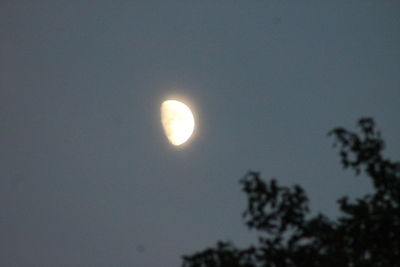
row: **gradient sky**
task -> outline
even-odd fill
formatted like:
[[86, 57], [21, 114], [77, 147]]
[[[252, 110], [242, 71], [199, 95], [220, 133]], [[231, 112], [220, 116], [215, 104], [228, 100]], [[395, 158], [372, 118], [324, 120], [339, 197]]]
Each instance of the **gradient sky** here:
[[[318, 1], [233, 0], [229, 1], [21, 1], [1, 0], [0, 7], [0, 262], [2, 266], [120, 266], [159, 267], [180, 266], [180, 255], [196, 252], [221, 240], [231, 240], [241, 247], [254, 241], [254, 234], [245, 229], [241, 216], [246, 203], [238, 182], [248, 169], [262, 171], [264, 178], [276, 177], [283, 185], [301, 184], [310, 195], [312, 209], [334, 216], [338, 212], [334, 201], [343, 194], [360, 195], [370, 190], [369, 181], [344, 171], [327, 132], [338, 125], [353, 129], [360, 116], [373, 116], [389, 146], [385, 154], [394, 159], [400, 159], [400, 0]], [[159, 111], [161, 100], [175, 95], [191, 104], [198, 119], [198, 127], [192, 140], [181, 149], [170, 146], [162, 131]]]

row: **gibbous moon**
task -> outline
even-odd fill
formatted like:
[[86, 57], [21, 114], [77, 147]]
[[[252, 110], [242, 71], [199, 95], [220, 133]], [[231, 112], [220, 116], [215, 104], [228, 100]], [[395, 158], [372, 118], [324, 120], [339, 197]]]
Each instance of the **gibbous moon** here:
[[161, 105], [161, 120], [164, 131], [168, 139], [173, 145], [178, 146], [186, 142], [191, 136], [194, 130], [195, 123], [193, 114], [192, 113], [188, 106], [183, 103], [176, 100], [165, 100]]

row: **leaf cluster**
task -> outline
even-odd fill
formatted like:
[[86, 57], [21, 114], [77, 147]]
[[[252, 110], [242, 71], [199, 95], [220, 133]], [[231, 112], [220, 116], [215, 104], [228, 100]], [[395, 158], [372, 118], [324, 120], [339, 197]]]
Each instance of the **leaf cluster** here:
[[242, 215], [248, 228], [260, 233], [257, 244], [244, 249], [238, 248], [230, 242], [218, 242], [216, 246], [183, 258], [183, 267], [248, 267], [325, 266], [347, 266], [351, 267], [366, 266], [400, 266], [400, 164], [386, 159], [382, 155], [384, 143], [371, 118], [361, 118], [358, 123], [360, 133], [351, 132], [343, 128], [336, 128], [328, 133], [335, 138], [334, 146], [339, 146], [339, 153], [343, 167], [347, 169], [353, 169], [357, 175], [364, 174], [372, 180], [374, 192], [351, 201], [347, 196], [337, 200], [342, 214], [333, 220], [320, 213], [311, 217], [307, 196], [301, 186], [297, 185], [289, 187], [279, 185], [275, 178], [265, 183], [261, 178], [261, 174], [250, 170], [240, 182], [247, 197], [247, 208]]

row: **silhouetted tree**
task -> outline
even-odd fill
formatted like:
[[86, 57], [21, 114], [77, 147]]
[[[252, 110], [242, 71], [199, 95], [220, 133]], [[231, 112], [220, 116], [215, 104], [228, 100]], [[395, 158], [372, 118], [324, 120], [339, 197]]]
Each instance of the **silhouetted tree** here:
[[343, 166], [354, 170], [357, 175], [364, 173], [372, 180], [374, 192], [351, 201], [346, 197], [339, 198], [338, 202], [341, 212], [339, 217], [331, 219], [320, 213], [316, 215], [310, 215], [307, 196], [302, 188], [297, 185], [291, 187], [279, 186], [275, 178], [265, 183], [258, 172], [249, 172], [240, 182], [247, 197], [248, 205], [243, 215], [247, 227], [260, 233], [257, 244], [244, 249], [239, 249], [229, 242], [218, 242], [216, 246], [190, 256], [183, 256], [183, 267], [242, 267], [319, 266], [327, 267], [332, 266], [338, 267], [345, 266], [353, 267], [364, 266], [400, 266], [400, 164], [384, 158], [381, 153], [384, 147], [384, 143], [379, 133], [375, 128], [373, 120], [369, 118], [359, 119], [360, 135], [342, 128], [333, 129], [329, 134], [335, 137], [334, 146], [340, 145], [339, 152]]

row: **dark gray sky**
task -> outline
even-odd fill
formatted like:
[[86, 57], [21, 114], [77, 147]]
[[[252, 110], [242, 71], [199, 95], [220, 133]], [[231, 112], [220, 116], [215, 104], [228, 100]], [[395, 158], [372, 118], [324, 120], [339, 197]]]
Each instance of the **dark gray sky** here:
[[[181, 255], [198, 251], [222, 239], [245, 245], [254, 240], [244, 226], [241, 215], [246, 203], [237, 181], [250, 169], [262, 171], [265, 178], [276, 177], [283, 184], [301, 183], [310, 195], [313, 211], [323, 211], [331, 215], [337, 214], [335, 199], [344, 194], [358, 195], [369, 191], [369, 182], [343, 170], [326, 132], [339, 125], [354, 129], [354, 123], [362, 116], [374, 116], [388, 144], [387, 155], [394, 159], [400, 159], [400, 16], [400, 0], [329, 1], [239, 1], [15, 1], [1, 0], [0, 7], [0, 261], [2, 266], [122, 266], [155, 267], [179, 266]], [[173, 148], [164, 137], [160, 123], [159, 106], [162, 99], [176, 94], [192, 103], [198, 118], [196, 134], [189, 144], [182, 149]]]

